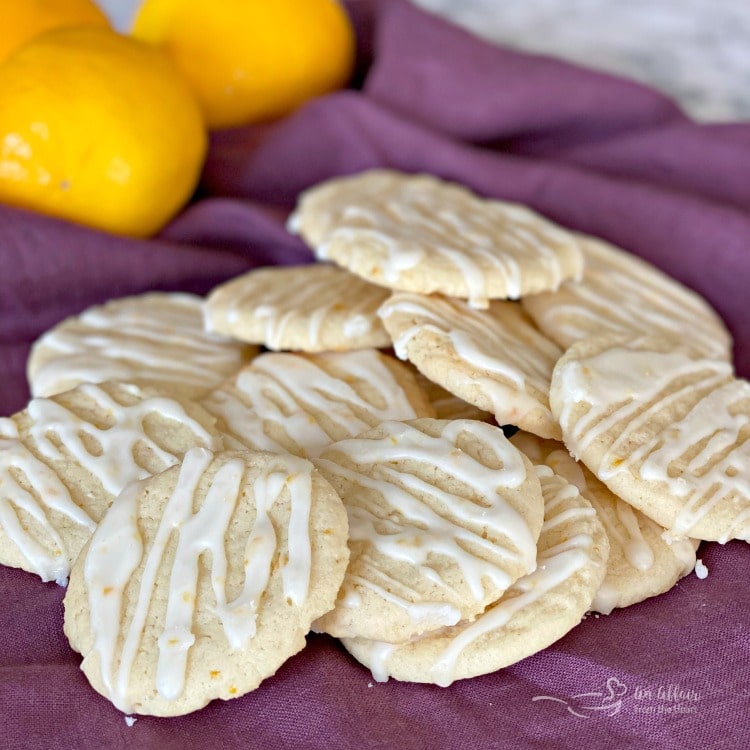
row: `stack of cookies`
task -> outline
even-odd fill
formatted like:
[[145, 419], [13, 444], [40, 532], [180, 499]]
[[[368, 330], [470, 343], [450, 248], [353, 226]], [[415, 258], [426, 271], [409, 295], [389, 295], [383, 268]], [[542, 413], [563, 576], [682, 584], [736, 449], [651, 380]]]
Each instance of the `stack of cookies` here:
[[66, 585], [65, 632], [91, 684], [124, 712], [170, 716], [249, 692], [303, 646], [310, 630], [332, 635], [377, 678], [443, 684], [500, 669], [554, 643], [591, 611], [607, 613], [662, 593], [694, 568], [699, 540], [750, 539], [750, 384], [733, 376], [730, 336], [708, 303], [643, 261], [597, 239], [571, 233], [522, 206], [486, 199], [434, 177], [375, 170], [317, 185], [302, 195], [288, 226], [311, 246], [320, 262], [305, 266], [257, 269], [219, 286], [204, 299], [184, 294], [149, 294], [113, 301], [58, 324], [35, 343], [27, 367], [33, 398], [25, 410], [0, 422], [0, 561]]

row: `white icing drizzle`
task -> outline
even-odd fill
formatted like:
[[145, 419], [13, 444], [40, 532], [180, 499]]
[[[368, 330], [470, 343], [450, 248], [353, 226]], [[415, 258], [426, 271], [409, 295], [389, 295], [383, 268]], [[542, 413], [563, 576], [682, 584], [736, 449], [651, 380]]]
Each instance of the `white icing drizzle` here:
[[[595, 492], [590, 491], [584, 472], [571, 456], [564, 450], [550, 452], [545, 461], [555, 472], [576, 486], [584, 497], [600, 510], [599, 517], [603, 524], [610, 540], [622, 550], [625, 560], [634, 568], [641, 571], [648, 571], [654, 563], [654, 552], [644, 536], [638, 517], [632, 507], [617, 497], [612, 496], [612, 507], [618, 522], [614, 522], [610, 514], [600, 501]], [[651, 523], [643, 516], [643, 523]]]
[[[642, 575], [652, 569], [655, 559], [654, 548], [647, 539], [644, 530], [650, 527], [655, 535], [659, 532], [659, 526], [645, 516], [636, 512], [632, 507], [613, 494], [580, 466], [564, 449], [549, 450], [551, 443], [541, 441], [527, 434], [513, 440], [532, 460], [540, 461], [552, 468], [554, 472], [576, 486], [581, 494], [593, 505], [606, 531], [611, 544], [608, 572], [591, 605], [593, 611], [608, 614], [621, 603], [622, 589], [611, 577], [611, 568], [616, 560], [618, 568], [622, 560]], [[682, 566], [684, 576], [693, 569], [695, 558], [695, 544], [690, 540], [674, 541], [669, 543], [669, 551]], [[613, 554], [615, 547], [621, 551], [622, 557]], [[607, 493], [609, 501], [600, 496], [600, 492]]]
[[[262, 327], [262, 343], [273, 351], [300, 347], [299, 341], [304, 340], [304, 347], [316, 351], [323, 349], [321, 334], [324, 327], [334, 325], [341, 329], [339, 333], [350, 340], [368, 335], [377, 328], [385, 341], [388, 337], [379, 325], [375, 311], [388, 292], [381, 288], [370, 284], [337, 267], [320, 264], [305, 267], [261, 269], [250, 273], [219, 288], [208, 297], [206, 319], [221, 327], [221, 318], [235, 326], [243, 326], [242, 321], [249, 317]], [[305, 333], [300, 340], [300, 329]]]
[[[498, 428], [480, 422], [458, 420], [445, 423], [439, 436], [433, 437], [410, 425], [397, 422], [383, 423], [387, 433], [383, 439], [350, 439], [336, 443], [335, 450], [363, 468], [355, 471], [327, 458], [317, 459], [316, 464], [325, 475], [341, 477], [354, 486], [372, 489], [386, 503], [370, 502], [358, 494], [349, 501], [345, 496], [352, 541], [365, 541], [385, 557], [408, 563], [416, 568], [422, 576], [444, 590], [451, 599], [451, 587], [429, 563], [430, 554], [439, 554], [451, 558], [460, 569], [462, 577], [475, 599], [483, 600], [487, 580], [503, 590], [512, 582], [503, 564], [509, 560], [519, 561], [527, 570], [533, 568], [536, 548], [535, 540], [525, 520], [502, 496], [502, 489], [519, 487], [526, 479], [526, 469], [521, 456], [498, 432]], [[442, 469], [467, 487], [467, 494], [460, 496], [443, 490], [402, 468], [402, 461], [415, 461]], [[379, 594], [384, 590], [374, 582], [381, 577], [386, 578], [389, 592], [394, 588], [393, 579], [381, 570], [373, 558], [362, 555], [357, 563], [363, 567], [355, 585], [369, 588]], [[467, 433], [483, 443], [501, 468], [490, 468], [455, 447], [460, 433]], [[408, 592], [405, 597], [394, 595], [387, 600], [407, 611], [413, 622], [416, 616]], [[353, 574], [347, 574], [343, 587], [345, 597], [354, 585]], [[418, 494], [436, 499], [436, 509], [419, 499]], [[455, 614], [444, 609], [442, 622], [448, 624]], [[502, 538], [510, 539], [510, 546], [504, 548]], [[482, 550], [484, 557], [477, 557], [476, 549]]]
[[[154, 538], [143, 561], [143, 549], [137, 522], [140, 485], [130, 486], [117, 498], [93, 538], [85, 568], [95, 652], [99, 655], [103, 681], [114, 704], [125, 713], [134, 710], [127, 693], [133, 666], [140, 649], [152, 597], [170, 539], [177, 533], [177, 542], [169, 578], [164, 626], [158, 638], [156, 689], [166, 700], [177, 700], [184, 690], [190, 650], [197, 640], [191, 629], [198, 595], [199, 560], [205, 551], [210, 553], [214, 609], [232, 651], [245, 648], [256, 632], [256, 619], [271, 575], [272, 563], [279, 552], [275, 530], [268, 513], [285, 490], [290, 493], [291, 511], [288, 538], [288, 562], [281, 573], [283, 594], [299, 607], [308, 596], [311, 568], [309, 522], [312, 465], [290, 456], [280, 457], [265, 467], [252, 486], [257, 515], [245, 545], [244, 580], [241, 592], [230, 602], [227, 596], [227, 565], [225, 539], [240, 496], [246, 468], [243, 459], [231, 458], [217, 469], [198, 511], [193, 510], [197, 488], [215, 456], [207, 449], [195, 448], [186, 453], [174, 490], [167, 501]], [[143, 568], [132, 616], [122, 639], [122, 648], [118, 665], [115, 658], [124, 592], [141, 561]]]
[[[126, 713], [132, 709], [123, 691], [120, 674], [123, 670], [124, 653], [120, 660], [120, 671], [116, 666], [117, 635], [121, 624], [124, 591], [142, 558], [143, 546], [137, 523], [138, 497], [141, 487], [137, 482], [125, 488], [112, 504], [91, 538], [84, 562], [84, 578], [88, 594], [91, 629], [94, 637], [91, 655], [97, 654], [100, 664], [100, 673], [105, 689], [115, 705]], [[131, 663], [124, 665], [129, 671], [135, 654], [131, 645], [127, 653]]]
[[369, 664], [373, 678], [378, 682], [388, 682], [389, 676], [386, 666], [388, 660], [398, 645], [380, 641], [371, 641], [369, 645], [370, 649], [369, 654]]
[[[276, 452], [293, 452], [307, 457], [316, 455], [333, 441], [357, 434], [387, 419], [410, 419], [417, 416], [404, 390], [384, 363], [383, 356], [374, 350], [361, 350], [353, 352], [333, 353], [307, 357], [286, 353], [261, 355], [239, 373], [229, 388], [218, 389], [202, 403], [208, 411], [224, 420], [233, 436], [248, 447]], [[350, 383], [359, 381], [376, 394], [371, 401], [360, 395]], [[326, 361], [335, 366], [340, 375], [329, 374], [325, 368]], [[272, 434], [288, 435], [276, 440]]]
[[[473, 310], [460, 300], [403, 293], [396, 293], [380, 307], [379, 314], [384, 321], [401, 316], [418, 321], [413, 325], [405, 328], [394, 337], [394, 350], [399, 358], [408, 359], [409, 344], [417, 337], [430, 332], [448, 341], [459, 358], [472, 368], [489, 373], [489, 376], [477, 376], [474, 380], [490, 400], [495, 413], [500, 421], [514, 421], [505, 419], [513, 408], [518, 411], [545, 411], [550, 423], [555, 422], [549, 410], [548, 397], [553, 366], [561, 355], [560, 349], [536, 330], [514, 303], [494, 302], [488, 311]], [[509, 387], [514, 389], [513, 396], [509, 396]]]
[[[380, 585], [376, 582], [370, 579], [351, 574], [348, 578], [348, 584], [352, 587], [345, 590], [342, 606], [351, 609], [358, 607], [361, 603], [361, 598], [354, 587], [364, 588], [374, 592], [385, 601], [395, 605], [406, 612], [411, 622], [418, 626], [423, 624], [429, 628], [454, 625], [461, 619], [461, 613], [457, 608], [443, 602], [437, 602], [413, 601], [418, 596], [418, 592], [405, 586], [402, 582], [388, 575], [369, 560], [367, 570], [371, 577], [383, 580], [384, 585]], [[395, 593], [393, 589], [401, 591], [401, 595]]]
[[[557, 288], [563, 279], [580, 274], [583, 260], [577, 240], [569, 233], [522, 206], [483, 199], [456, 185], [425, 176], [407, 177], [402, 175], [370, 172], [360, 176], [338, 180], [338, 186], [324, 185], [318, 193], [313, 189], [303, 198], [298, 212], [302, 218], [295, 218], [289, 225], [306, 235], [305, 213], [308, 205], [319, 215], [318, 230], [309, 233], [320, 259], [335, 258], [339, 247], [362, 247], [378, 251], [377, 266], [387, 284], [398, 287], [401, 275], [434, 258], [453, 270], [462, 280], [471, 307], [486, 308], [490, 297], [490, 284], [503, 286], [505, 297], [518, 298], [526, 290], [525, 266], [534, 263], [534, 277], [543, 277], [548, 288]], [[573, 273], [565, 271], [563, 262], [570, 264]]]
[[[289, 327], [300, 323], [300, 315], [295, 309], [281, 314], [276, 308], [269, 305], [264, 305], [256, 308], [255, 313], [255, 318], [264, 323], [264, 345], [270, 349], [278, 351], [284, 348]], [[318, 342], [321, 327], [330, 307], [322, 307], [306, 315], [307, 339], [313, 344]], [[230, 312], [234, 319], [239, 320], [240, 311], [235, 309]], [[308, 300], [303, 299], [299, 301], [301, 305]]]
[[594, 597], [590, 606], [592, 612], [600, 613], [606, 615], [610, 614], [620, 603], [622, 599], [622, 592], [610, 581], [605, 579], [600, 586]]
[[692, 344], [713, 357], [726, 358], [731, 347], [730, 339], [717, 315], [703, 299], [641, 259], [600, 241], [586, 239], [583, 244], [585, 267], [582, 283], [565, 283], [560, 291], [524, 300], [524, 305], [544, 330], [565, 346], [595, 333], [612, 332], [638, 332], [672, 336], [678, 340], [689, 338]]
[[[181, 423], [191, 431], [197, 440], [212, 448], [219, 448], [219, 438], [210, 435], [201, 424], [189, 416], [178, 402], [165, 397], [149, 397], [130, 405], [122, 405], [97, 385], [83, 384], [78, 387], [79, 393], [91, 399], [99, 411], [106, 414], [110, 425], [102, 428], [79, 416], [55, 400], [40, 398], [32, 400], [26, 409], [32, 422], [29, 432], [40, 453], [49, 460], [65, 460], [71, 457], [100, 482], [107, 493], [117, 495], [127, 484], [147, 477], [151, 474], [136, 462], [134, 452], [137, 442], [147, 446], [166, 468], [179, 462], [179, 458], [161, 447], [146, 433], [144, 422], [151, 415], [158, 414], [164, 418]], [[91, 452], [83, 437], [96, 444], [98, 450]], [[55, 434], [55, 441], [50, 439], [50, 434]]]
[[375, 318], [361, 314], [355, 314], [348, 318], [345, 322], [342, 329], [343, 335], [349, 339], [355, 339], [364, 336], [372, 330]]
[[[48, 516], [48, 511], [54, 511], [89, 532], [93, 532], [96, 524], [73, 500], [68, 489], [53, 470], [35, 456], [18, 438], [0, 438], [0, 526], [7, 537], [17, 548], [26, 561], [27, 569], [39, 575], [43, 581], [54, 581], [65, 586], [70, 568], [70, 555], [63, 539]], [[40, 527], [46, 540], [46, 544], [35, 538], [25, 527], [19, 515], [19, 510], [28, 513]], [[12, 434], [9, 418], [2, 427], [3, 434]], [[19, 480], [21, 474], [31, 489], [26, 489]], [[19, 432], [13, 422], [16, 436]]]
[[20, 437], [17, 424], [11, 417], [0, 417], [0, 438], [20, 439]]
[[204, 331], [201, 298], [184, 294], [150, 294], [113, 301], [104, 306], [91, 308], [75, 319], [66, 321], [44, 334], [34, 346], [39, 352], [39, 365], [31, 368], [30, 377], [33, 396], [49, 396], [76, 383], [114, 380], [125, 381], [135, 378], [157, 382], [177, 383], [208, 389], [242, 363], [242, 347], [208, 334]]
[[[506, 626], [517, 612], [539, 603], [548, 592], [559, 586], [565, 585], [576, 573], [592, 561], [591, 552], [594, 543], [591, 535], [577, 530], [577, 524], [595, 515], [594, 509], [579, 502], [572, 508], [569, 502], [578, 496], [577, 489], [552, 473], [548, 467], [536, 467], [545, 498], [545, 521], [540, 538], [540, 546], [546, 533], [562, 524], [570, 525], [570, 531], [565, 541], [545, 549], [539, 553], [536, 569], [513, 584], [498, 602], [491, 606], [471, 623], [459, 623], [456, 627], [435, 635], [428, 633], [414, 641], [444, 638], [446, 633], [451, 635], [449, 645], [437, 654], [428, 672], [434, 684], [446, 687], [455, 680], [459, 659], [465, 650], [475, 646], [480, 639]], [[399, 645], [373, 643], [368, 652], [368, 664], [376, 680], [383, 681], [388, 677], [388, 660]]]
[[[731, 378], [731, 365], [721, 361], [702, 359], [697, 361], [678, 351], [663, 353], [639, 351], [637, 340], [627, 348], [616, 347], [582, 361], [569, 363], [561, 372], [561, 386], [568, 400], [561, 410], [560, 421], [572, 448], [581, 453], [616, 425], [621, 425], [604, 453], [597, 473], [605, 483], [619, 473], [630, 472], [645, 481], [663, 484], [673, 496], [682, 500], [682, 506], [669, 531], [674, 538], [700, 535], [693, 529], [717, 505], [734, 497], [744, 498], [744, 503], [730, 527], [718, 542], [734, 537], [750, 539], [750, 476], [746, 469], [750, 456], [750, 442], [742, 437], [750, 420], [750, 414], [735, 405], [750, 397], [750, 383]], [[700, 400], [678, 420], [657, 431], [648, 427], [659, 411], [699, 392]], [[589, 411], [573, 425], [570, 418], [575, 404], [583, 401], [591, 405]], [[673, 474], [672, 467], [699, 444], [702, 450], [686, 461], [685, 469]], [[683, 377], [691, 377], [689, 384], [676, 388], [671, 384]], [[627, 448], [638, 434], [637, 448]]]

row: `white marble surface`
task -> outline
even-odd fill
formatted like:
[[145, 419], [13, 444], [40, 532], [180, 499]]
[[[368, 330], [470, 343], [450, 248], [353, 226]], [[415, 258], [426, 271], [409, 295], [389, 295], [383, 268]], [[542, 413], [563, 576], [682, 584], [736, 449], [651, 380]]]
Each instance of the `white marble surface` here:
[[678, 100], [689, 113], [702, 120], [723, 120], [750, 119], [750, 0], [414, 0], [418, 5], [446, 16], [487, 39], [520, 49], [550, 54], [610, 72], [623, 74], [657, 87]]
[[[488, 40], [520, 49], [549, 54], [611, 72], [626, 75], [659, 88], [676, 99], [695, 118], [713, 121], [750, 120], [750, 0], [413, 0], [416, 4], [452, 20]], [[121, 28], [125, 28], [138, 0], [97, 0]]]

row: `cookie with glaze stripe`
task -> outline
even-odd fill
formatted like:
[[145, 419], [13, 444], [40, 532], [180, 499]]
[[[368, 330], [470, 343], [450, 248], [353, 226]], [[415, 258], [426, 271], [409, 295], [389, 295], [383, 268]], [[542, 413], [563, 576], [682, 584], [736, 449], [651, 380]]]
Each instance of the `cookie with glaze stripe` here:
[[482, 198], [460, 185], [425, 174], [414, 175], [380, 169], [326, 181], [303, 192], [287, 226], [311, 246], [319, 259], [333, 261], [372, 283], [398, 290], [429, 294], [438, 293], [468, 299], [473, 307], [486, 307], [490, 299], [505, 299], [557, 288], [566, 279], [579, 278], [584, 266], [578, 237], [522, 205]]
[[586, 265], [583, 276], [579, 282], [565, 282], [558, 290], [524, 297], [521, 302], [538, 327], [551, 339], [566, 349], [580, 339], [607, 333], [641, 333], [674, 339], [679, 342], [686, 340], [709, 356], [732, 360], [732, 340], [722, 320], [705, 299], [641, 258], [596, 238], [580, 236]]
[[433, 415], [434, 411], [409, 370], [394, 358], [372, 349], [314, 354], [270, 353], [261, 355], [214, 391], [202, 401], [203, 406], [217, 418], [229, 446], [290, 453], [305, 457], [315, 456], [332, 442], [354, 436], [388, 419], [404, 420]]
[[530, 462], [505, 438], [500, 428], [479, 421], [421, 419], [408, 422], [385, 422], [360, 436], [330, 445], [314, 463], [343, 499], [349, 517], [351, 561], [335, 608], [316, 623], [315, 628], [338, 637], [364, 637], [391, 642], [402, 642], [417, 635], [476, 616], [520, 577], [535, 568], [536, 542], [542, 522], [543, 503], [539, 481]]
[[561, 425], [565, 444], [610, 490], [667, 529], [671, 539], [689, 538], [725, 542], [731, 539], [750, 539], [750, 383], [735, 377], [731, 365], [724, 360], [708, 358], [688, 344], [677, 344], [672, 340], [638, 335], [626, 336], [614, 334], [585, 340], [573, 345], [556, 365], [552, 379], [551, 406]]
[[663, 538], [664, 528], [616, 496], [584, 466], [575, 461], [561, 442], [540, 439], [532, 434], [519, 432], [510, 439], [533, 463], [545, 465], [577, 487], [579, 491], [594, 507], [608, 535], [610, 547], [606, 576], [591, 605], [593, 611], [608, 614], [615, 608], [626, 607], [667, 591], [681, 578], [693, 571], [696, 561], [696, 550], [698, 543], [694, 540], [676, 540], [669, 542]]
[[203, 329], [203, 299], [191, 294], [150, 292], [145, 294], [111, 300], [103, 305], [91, 307], [80, 314], [66, 319], [42, 335], [33, 345], [27, 365], [27, 376], [33, 396], [50, 396], [70, 389], [83, 382], [121, 381], [155, 385], [186, 397], [193, 397], [206, 393], [243, 365], [257, 352], [257, 348], [208, 333]]
[[400, 358], [409, 360], [427, 377], [464, 400], [494, 415], [499, 424], [511, 424], [545, 437], [560, 438], [560, 429], [549, 408], [549, 388], [553, 367], [563, 351], [538, 331], [518, 303], [494, 300], [485, 311], [473, 309], [464, 301], [437, 295], [421, 295], [395, 292], [381, 307], [379, 313], [393, 341], [395, 351]]
[[376, 680], [384, 681], [391, 677], [399, 680], [448, 686], [456, 680], [487, 674], [515, 663], [549, 646], [575, 627], [589, 608], [594, 595], [604, 577], [609, 549], [607, 536], [593, 508], [578, 492], [576, 488], [547, 467], [537, 467], [545, 502], [544, 522], [539, 539], [536, 569], [516, 582], [499, 600], [493, 603], [473, 621], [464, 621], [399, 645], [356, 638], [343, 638], [343, 645], [355, 658], [370, 669]]
[[85, 384], [49, 398], [34, 398], [24, 410], [9, 418], [0, 419], [0, 563], [34, 573], [46, 581], [54, 580], [64, 585], [70, 566], [115, 497], [126, 486], [178, 463], [189, 449], [197, 446], [218, 449], [224, 446], [212, 416], [197, 404], [163, 395], [160, 391], [128, 384]]
[[260, 268], [231, 280], [213, 290], [208, 296], [204, 308], [206, 326], [208, 330], [244, 341], [262, 345], [273, 351], [285, 350], [311, 352], [336, 351], [390, 346], [390, 339], [376, 314], [378, 307], [388, 297], [388, 291], [367, 282], [336, 266], [320, 263], [302, 266]]
[[198, 709], [214, 699], [232, 699], [254, 689], [304, 646], [311, 622], [333, 605], [348, 561], [346, 513], [336, 493], [305, 459], [258, 452], [222, 452], [194, 449], [187, 453], [182, 464], [129, 487], [116, 499], [73, 568], [65, 601], [64, 630], [73, 648], [83, 655], [82, 669], [93, 687], [123, 712], [175, 717]]

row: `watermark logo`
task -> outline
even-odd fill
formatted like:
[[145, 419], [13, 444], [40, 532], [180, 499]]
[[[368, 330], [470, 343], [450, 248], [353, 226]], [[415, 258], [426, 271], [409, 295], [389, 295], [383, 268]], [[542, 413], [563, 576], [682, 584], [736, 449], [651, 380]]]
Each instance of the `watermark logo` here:
[[697, 712], [701, 696], [695, 689], [687, 689], [675, 684], [665, 684], [653, 686], [637, 686], [632, 690], [624, 683], [616, 677], [609, 677], [601, 690], [597, 690], [575, 694], [567, 698], [545, 695], [532, 696], [532, 702], [548, 702], [559, 705], [572, 715], [580, 718], [611, 717], [625, 710], [632, 710], [638, 713], [649, 714], [684, 714]]
[[623, 698], [628, 692], [627, 686], [615, 677], [611, 677], [606, 680], [604, 689], [600, 691], [594, 691], [576, 694], [567, 699], [542, 695], [533, 697], [531, 701], [549, 701], [562, 704], [570, 714], [582, 718], [590, 718], [598, 715], [613, 716], [621, 711]]

